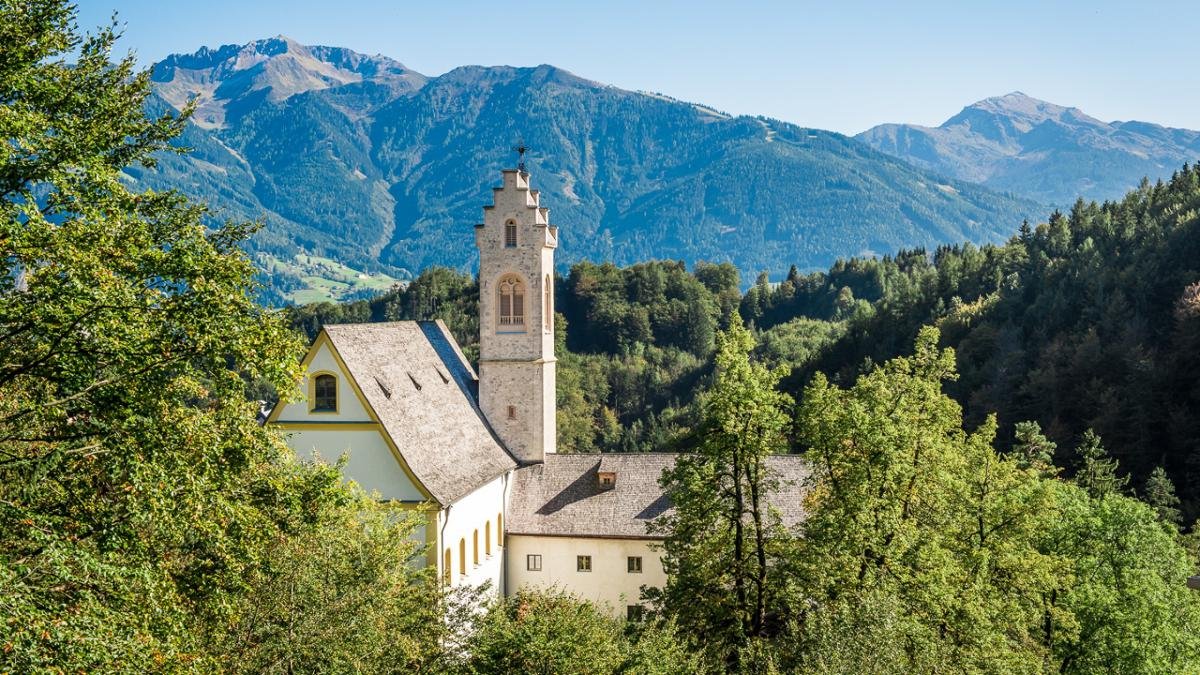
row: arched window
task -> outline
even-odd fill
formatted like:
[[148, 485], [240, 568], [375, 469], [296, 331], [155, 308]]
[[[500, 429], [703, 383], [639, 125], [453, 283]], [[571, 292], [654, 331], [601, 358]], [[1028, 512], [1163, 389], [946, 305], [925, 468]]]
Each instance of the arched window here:
[[553, 328], [552, 320], [554, 311], [553, 304], [553, 283], [550, 275], [546, 275], [544, 286], [544, 329], [547, 333], [552, 332]]
[[525, 297], [526, 293], [524, 283], [515, 275], [506, 275], [500, 279], [498, 290], [499, 310], [498, 314], [499, 328], [504, 329], [518, 329], [523, 330], [525, 325]]
[[466, 563], [466, 545], [465, 538], [460, 539], [459, 554], [459, 570], [460, 576], [465, 576], [467, 572]]
[[490, 557], [492, 553], [492, 549], [491, 530], [490, 521], [485, 522], [485, 533], [484, 537], [485, 543], [485, 554]]
[[447, 547], [444, 552], [443, 569], [443, 580], [446, 585], [450, 585], [452, 581], [452, 568], [451, 549]]
[[515, 221], [508, 221], [505, 225], [505, 247], [512, 248], [517, 246], [517, 227]]
[[473, 533], [473, 546], [472, 551], [473, 555], [472, 559], [474, 565], [479, 566], [479, 532], [476, 528]]
[[337, 381], [335, 376], [330, 374], [320, 374], [315, 376], [313, 384], [313, 403], [312, 412], [337, 412]]
[[496, 538], [497, 548], [501, 548], [503, 545], [503, 538], [504, 534], [503, 529], [503, 518], [502, 513], [498, 513], [497, 520], [497, 529]]

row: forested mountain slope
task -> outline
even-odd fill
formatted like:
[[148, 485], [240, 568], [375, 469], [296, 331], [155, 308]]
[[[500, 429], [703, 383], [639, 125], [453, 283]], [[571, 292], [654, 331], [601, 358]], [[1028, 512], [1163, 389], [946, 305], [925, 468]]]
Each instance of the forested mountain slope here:
[[283, 37], [170, 57], [154, 67], [154, 86], [162, 104], [179, 108], [196, 95], [196, 122], [182, 141], [199, 152], [164, 160], [155, 171], [129, 171], [139, 185], [179, 189], [210, 204], [221, 218], [263, 218], [265, 227], [252, 244], [282, 293], [303, 285], [288, 268], [298, 253], [327, 257], [360, 269], [406, 277], [434, 264], [469, 270], [475, 257], [471, 231], [501, 168], [515, 163], [510, 147], [521, 137], [533, 149], [528, 164], [562, 234], [560, 264], [586, 259], [628, 264], [649, 258], [730, 261], [747, 270], [771, 269], [779, 277], [792, 262], [805, 268], [824, 267], [840, 256], [881, 254], [898, 248], [956, 241], [995, 242], [1009, 236], [1021, 218], [1040, 211], [1034, 203], [919, 170], [842, 135], [763, 118], [735, 117], [663, 96], [620, 90], [547, 65], [531, 68], [465, 66], [429, 79], [394, 61], [327, 47], [306, 47]]
[[[796, 271], [774, 286], [762, 278], [742, 296], [738, 271], [730, 265], [699, 265], [689, 271], [676, 263], [647, 263], [626, 268], [580, 263], [560, 282], [556, 296], [565, 331], [560, 337], [560, 442], [568, 451], [654, 449], [686, 444], [695, 412], [691, 404], [709, 376], [714, 333], [740, 309], [741, 318], [756, 328], [759, 357], [793, 370], [785, 385], [796, 396], [817, 370], [847, 384], [864, 371], [909, 349], [920, 326], [936, 323], [946, 345], [956, 347], [961, 378], [946, 387], [963, 405], [971, 426], [998, 412], [1000, 447], [1012, 445], [1015, 423], [1035, 420], [1057, 447], [1056, 462], [1070, 472], [1077, 465], [1076, 451], [1086, 430], [1094, 430], [1138, 488], [1156, 466], [1164, 466], [1180, 488], [1189, 520], [1200, 514], [1200, 168], [1184, 168], [1167, 183], [1143, 186], [1119, 202], [1079, 204], [999, 246], [963, 245], [908, 251], [884, 258], [839, 260], [828, 272], [803, 275]], [[471, 276], [433, 269], [406, 290], [349, 305], [314, 305], [294, 310], [295, 324], [313, 334], [322, 322], [444, 317], [469, 350], [477, 339], [477, 289]]]
[[873, 147], [923, 168], [1002, 191], [1011, 191], [1046, 203], [1067, 206], [1080, 196], [1093, 200], [1118, 199], [1145, 177], [1166, 178], [1182, 163], [1200, 160], [1200, 131], [1170, 128], [1146, 122], [1133, 121], [1104, 123], [1075, 108], [1064, 107], [1015, 92], [974, 103], [936, 128], [902, 124], [882, 124], [855, 136]]
[[743, 314], [769, 333], [798, 316], [834, 319], [842, 312], [845, 334], [811, 361], [798, 365], [791, 384], [795, 391], [816, 370], [837, 374], [847, 381], [863, 368], [903, 352], [923, 324], [938, 323], [944, 344], [956, 347], [961, 378], [947, 388], [965, 407], [968, 423], [978, 423], [993, 410], [999, 414], [1001, 444], [1010, 444], [1015, 422], [1037, 421], [1058, 447], [1057, 463], [1072, 468], [1082, 433], [1092, 428], [1139, 486], [1155, 466], [1165, 466], [1187, 500], [1190, 518], [1200, 513], [1200, 291], [1200, 167], [1185, 167], [1165, 183], [1142, 186], [1120, 201], [1101, 204], [1078, 201], [1068, 214], [1054, 213], [1046, 224], [1026, 228], [1005, 246], [942, 246], [931, 257], [914, 250], [881, 260], [853, 260], [837, 264], [827, 274], [796, 276], [776, 288], [752, 288], [743, 302]]

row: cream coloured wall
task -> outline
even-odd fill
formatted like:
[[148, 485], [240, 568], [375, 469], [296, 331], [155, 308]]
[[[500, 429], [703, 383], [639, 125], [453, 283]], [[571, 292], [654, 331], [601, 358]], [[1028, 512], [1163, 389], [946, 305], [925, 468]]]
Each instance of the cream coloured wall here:
[[[437, 520], [438, 553], [437, 560], [439, 578], [445, 579], [445, 552], [448, 547], [451, 552], [451, 586], [465, 585], [478, 586], [490, 580], [492, 595], [503, 593], [504, 538], [499, 524], [504, 511], [510, 473], [495, 479], [461, 498], [439, 512]], [[466, 564], [466, 575], [460, 574], [460, 542], [465, 542]], [[474, 532], [479, 534], [479, 564], [475, 563], [473, 557]], [[485, 537], [488, 530], [487, 523], [490, 523], [491, 541], [491, 552], [489, 556]]]
[[[321, 340], [306, 370], [305, 376], [300, 385], [300, 399], [284, 406], [275, 419], [281, 423], [289, 421], [310, 422], [365, 422], [371, 420], [371, 416], [354, 392], [349, 378], [341, 370], [327, 341]], [[337, 376], [338, 409], [336, 413], [322, 412], [311, 412], [308, 397], [310, 389], [309, 380], [312, 373], [328, 372]]]
[[339, 424], [329, 424], [330, 430], [313, 429], [311, 424], [301, 429], [290, 430], [285, 423], [281, 423], [282, 429], [290, 445], [299, 457], [306, 460], [318, 455], [326, 462], [335, 462], [343, 453], [348, 454], [347, 463], [343, 469], [343, 475], [349, 480], [353, 480], [369, 492], [377, 492], [382, 499], [408, 501], [422, 501], [426, 498], [404, 471], [387, 444], [378, 428], [356, 429], [339, 428]]
[[[662, 587], [666, 581], [659, 551], [652, 550], [652, 540], [534, 536], [509, 534], [507, 538], [507, 594], [512, 595], [524, 588], [546, 588], [554, 586], [584, 598], [607, 606], [614, 616], [625, 618], [627, 605], [644, 604], [640, 599], [642, 586]], [[630, 556], [642, 556], [642, 573], [628, 573], [626, 560]], [[577, 572], [578, 555], [592, 555], [592, 572]], [[542, 568], [540, 572], [527, 570], [528, 554], [542, 555]]]

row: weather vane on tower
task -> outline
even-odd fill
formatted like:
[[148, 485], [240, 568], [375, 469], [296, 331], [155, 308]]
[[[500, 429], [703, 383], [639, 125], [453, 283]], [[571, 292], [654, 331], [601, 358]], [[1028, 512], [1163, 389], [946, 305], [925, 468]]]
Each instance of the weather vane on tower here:
[[524, 142], [523, 139], [518, 139], [517, 145], [513, 146], [512, 150], [518, 153], [518, 164], [517, 168], [519, 172], [526, 173], [524, 158], [525, 154], [529, 149]]

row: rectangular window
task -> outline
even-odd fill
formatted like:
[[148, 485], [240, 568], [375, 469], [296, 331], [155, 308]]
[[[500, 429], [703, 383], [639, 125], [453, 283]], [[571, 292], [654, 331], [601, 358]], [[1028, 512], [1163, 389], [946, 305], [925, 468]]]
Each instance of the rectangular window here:
[[579, 555], [577, 558], [577, 572], [592, 572], [592, 557], [589, 555]]
[[642, 605], [627, 605], [627, 620], [631, 622], [641, 622], [644, 615], [644, 611]]
[[527, 557], [527, 571], [542, 571], [542, 556], [539, 554], [529, 554]]
[[638, 556], [629, 556], [627, 559], [627, 569], [629, 573], [640, 573], [643, 571], [642, 562], [642, 557]]

